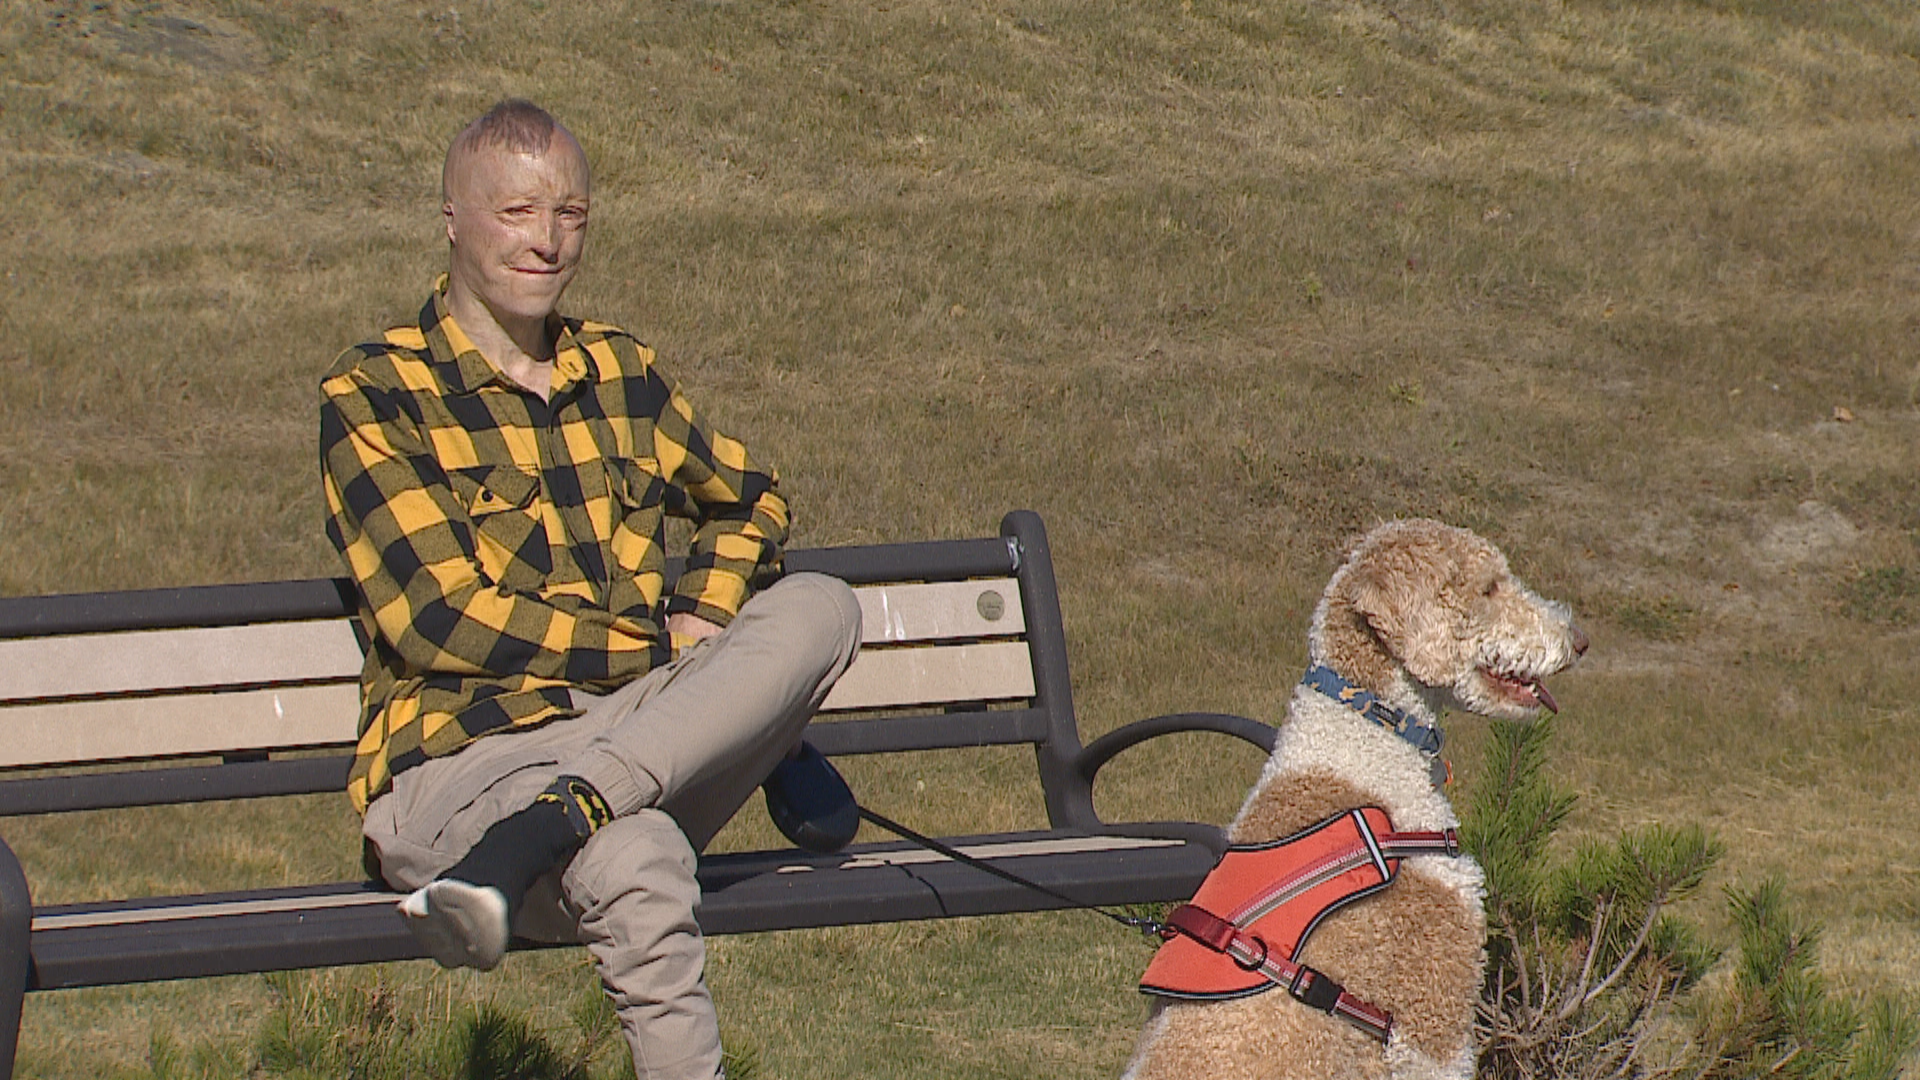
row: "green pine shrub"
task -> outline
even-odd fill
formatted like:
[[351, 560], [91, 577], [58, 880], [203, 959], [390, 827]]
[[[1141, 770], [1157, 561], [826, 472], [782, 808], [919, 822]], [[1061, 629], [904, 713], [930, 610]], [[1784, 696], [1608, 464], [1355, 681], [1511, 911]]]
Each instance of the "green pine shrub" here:
[[1551, 723], [1493, 725], [1483, 781], [1464, 804], [1462, 842], [1486, 870], [1489, 933], [1488, 966], [1479, 1012], [1480, 1076], [1495, 1080], [1732, 1080], [1770, 1076], [1811, 1080], [1892, 1080], [1920, 1041], [1920, 1021], [1910, 1004], [1884, 997], [1858, 1002], [1829, 988], [1817, 966], [1818, 928], [1790, 912], [1778, 881], [1726, 892], [1737, 939], [1731, 958], [1708, 943], [1699, 928], [1672, 913], [1673, 904], [1698, 890], [1724, 849], [1699, 826], [1650, 825], [1557, 848], [1551, 843], [1576, 801], [1544, 774]]

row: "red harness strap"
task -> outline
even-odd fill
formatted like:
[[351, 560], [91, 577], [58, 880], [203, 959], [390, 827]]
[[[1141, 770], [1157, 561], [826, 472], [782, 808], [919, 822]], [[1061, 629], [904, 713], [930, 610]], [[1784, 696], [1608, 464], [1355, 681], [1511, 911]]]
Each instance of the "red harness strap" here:
[[1289, 838], [1264, 844], [1231, 847], [1189, 903], [1173, 910], [1167, 918], [1168, 936], [1140, 980], [1143, 992], [1191, 1000], [1220, 1000], [1247, 996], [1280, 986], [1307, 1005], [1352, 1022], [1384, 1042], [1391, 1031], [1391, 1014], [1348, 995], [1336, 981], [1298, 962], [1298, 954], [1319, 922], [1336, 909], [1385, 888], [1396, 877], [1400, 859], [1417, 854], [1459, 854], [1456, 831], [1395, 833], [1384, 809], [1368, 807], [1341, 813]]

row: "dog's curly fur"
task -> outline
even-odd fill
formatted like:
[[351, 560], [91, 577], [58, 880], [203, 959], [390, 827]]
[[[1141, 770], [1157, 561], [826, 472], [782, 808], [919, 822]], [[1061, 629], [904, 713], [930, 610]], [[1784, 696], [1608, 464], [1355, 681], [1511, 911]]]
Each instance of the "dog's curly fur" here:
[[[1158, 1002], [1124, 1080], [1468, 1079], [1474, 1072], [1473, 1017], [1482, 979], [1485, 932], [1481, 868], [1468, 857], [1424, 856], [1405, 860], [1391, 887], [1330, 916], [1318, 926], [1300, 958], [1394, 1016], [1393, 1036], [1384, 1048], [1366, 1033], [1295, 1001], [1281, 989], [1226, 1002]], [[1468, 531], [1425, 519], [1390, 522], [1360, 538], [1330, 582], [1312, 618], [1309, 658], [1429, 724], [1449, 705], [1502, 719], [1530, 719], [1555, 705], [1540, 680], [1571, 665], [1588, 647], [1564, 606], [1541, 599], [1513, 576], [1496, 547]], [[1451, 806], [1431, 782], [1428, 762], [1411, 744], [1307, 686], [1296, 688], [1275, 750], [1228, 833], [1236, 844], [1283, 838], [1343, 810], [1369, 804], [1385, 808], [1398, 830], [1438, 830], [1458, 825]]]

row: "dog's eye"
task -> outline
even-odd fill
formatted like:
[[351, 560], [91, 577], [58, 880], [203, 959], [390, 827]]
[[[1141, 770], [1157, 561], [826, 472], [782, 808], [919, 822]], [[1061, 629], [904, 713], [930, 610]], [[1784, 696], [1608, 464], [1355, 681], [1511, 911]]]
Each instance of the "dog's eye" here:
[[1501, 588], [1500, 580], [1496, 579], [1487, 584], [1483, 591], [1483, 595], [1490, 598], [1496, 596], [1499, 592]]

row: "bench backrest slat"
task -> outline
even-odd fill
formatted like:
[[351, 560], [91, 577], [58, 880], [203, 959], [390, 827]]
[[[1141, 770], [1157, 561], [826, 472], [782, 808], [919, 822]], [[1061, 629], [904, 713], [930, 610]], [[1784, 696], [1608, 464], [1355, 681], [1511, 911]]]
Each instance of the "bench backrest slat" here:
[[[147, 629], [0, 640], [0, 768], [113, 762], [165, 757], [352, 746], [356, 734], [361, 653], [349, 618], [334, 618], [212, 627]], [[860, 586], [855, 590], [863, 611], [863, 652], [822, 708], [824, 712], [868, 711], [1032, 698], [1035, 684], [1024, 635], [1026, 624], [1017, 578]]]
[[[0, 815], [339, 790], [356, 739], [360, 658], [353, 619], [353, 588], [342, 578], [0, 599]], [[1061, 827], [1098, 821], [1081, 774], [1064, 635], [1047, 536], [1037, 515], [1018, 510], [1003, 519], [998, 537], [788, 551], [787, 570], [830, 573], [855, 585], [865, 627], [861, 655], [832, 692], [812, 736], [828, 754], [861, 754], [1025, 743], [1035, 749], [1049, 820]]]
[[180, 692], [189, 690], [357, 680], [363, 656], [350, 621], [334, 619], [204, 628], [190, 628], [70, 635], [0, 642], [0, 703], [10, 704], [41, 700]]
[[823, 712], [896, 708], [905, 705], [941, 705], [959, 702], [1018, 700], [1032, 697], [1035, 686], [1028, 650], [1024, 642], [990, 642], [933, 648], [890, 649], [864, 652], [838, 681], [824, 703]]
[[869, 647], [896, 642], [928, 642], [972, 638], [1014, 636], [1026, 632], [1026, 622], [1016, 578], [856, 587], [863, 614], [863, 645]]
[[280, 750], [353, 744], [360, 706], [357, 682], [315, 686], [296, 686], [212, 694], [187, 694], [140, 698], [112, 698], [0, 708], [0, 767], [45, 766], [180, 756]]
[[[64, 699], [357, 680], [363, 656], [349, 619], [335, 619], [53, 636], [0, 641], [0, 705]], [[1025, 628], [1016, 582], [999, 580], [861, 587], [856, 591], [863, 609], [864, 644], [917, 643], [1020, 634]]]

